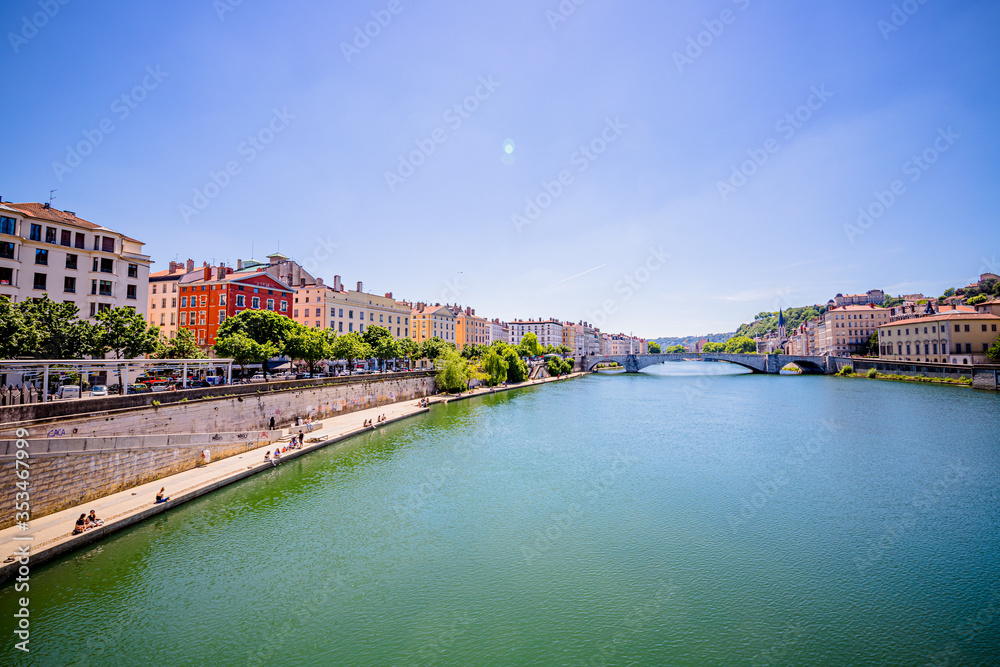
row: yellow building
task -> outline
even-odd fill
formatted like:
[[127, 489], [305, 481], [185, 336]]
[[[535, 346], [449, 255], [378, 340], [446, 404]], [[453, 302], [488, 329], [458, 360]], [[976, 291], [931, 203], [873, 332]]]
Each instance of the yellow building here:
[[460, 306], [454, 306], [449, 308], [455, 316], [455, 343], [460, 351], [470, 344], [484, 345], [488, 343], [490, 332], [490, 323], [484, 318], [476, 316], [474, 309], [467, 307], [463, 310]]
[[953, 312], [896, 321], [878, 327], [880, 359], [895, 361], [919, 361], [937, 363], [964, 364], [968, 365], [987, 362], [986, 351], [996, 343], [1000, 332], [1000, 316], [983, 313]]
[[565, 322], [562, 331], [562, 344], [568, 346], [575, 354], [578, 348], [577, 343], [577, 326], [570, 322]]
[[411, 324], [409, 336], [419, 344], [426, 340], [437, 337], [443, 340], [457, 345], [456, 336], [456, 315], [449, 307], [438, 304], [431, 305], [423, 303], [417, 303], [412, 306], [410, 313]]

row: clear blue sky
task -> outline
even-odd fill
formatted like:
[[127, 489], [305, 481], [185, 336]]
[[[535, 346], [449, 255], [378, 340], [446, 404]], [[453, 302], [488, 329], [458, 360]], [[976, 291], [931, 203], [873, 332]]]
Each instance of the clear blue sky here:
[[[721, 0], [693, 3], [585, 1], [564, 17], [558, 0], [313, 2], [206, 0], [163, 3], [51, 1], [53, 17], [36, 16], [46, 2], [13, 0], [2, 3], [5, 143], [0, 195], [10, 201], [44, 201], [56, 187], [55, 206], [140, 238], [160, 269], [173, 258], [231, 262], [280, 249], [331, 281], [333, 275], [411, 300], [458, 301], [488, 316], [602, 320], [604, 329], [653, 336], [729, 331], [761, 310], [826, 301], [835, 294], [871, 289], [934, 294], [999, 267], [998, 107], [1000, 4], [986, 0], [898, 0], [913, 13], [893, 15], [893, 2]], [[751, 155], [768, 157], [746, 180], [719, 187]], [[435, 147], [411, 173], [398, 162], [419, 146]], [[859, 206], [880, 212], [876, 192], [891, 205], [856, 229]], [[375, 38], [354, 41], [375, 13], [386, 26], [368, 25]], [[81, 143], [88, 154], [77, 162], [66, 150]], [[526, 198], [547, 206], [536, 217]], [[910, 162], [926, 151], [934, 164]], [[113, 131], [96, 141], [102, 122]]]

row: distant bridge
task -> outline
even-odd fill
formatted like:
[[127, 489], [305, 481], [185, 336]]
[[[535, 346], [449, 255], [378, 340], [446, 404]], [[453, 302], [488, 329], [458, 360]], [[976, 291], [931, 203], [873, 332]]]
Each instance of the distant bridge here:
[[778, 374], [787, 364], [794, 364], [807, 374], [823, 374], [836, 373], [840, 366], [836, 357], [797, 355], [736, 354], [724, 353], [659, 353], [661, 354], [591, 355], [578, 358], [578, 368], [583, 371], [592, 371], [597, 365], [615, 362], [624, 368], [627, 373], [636, 373], [649, 366], [667, 362], [690, 361], [712, 361], [725, 362], [748, 368], [754, 373]]

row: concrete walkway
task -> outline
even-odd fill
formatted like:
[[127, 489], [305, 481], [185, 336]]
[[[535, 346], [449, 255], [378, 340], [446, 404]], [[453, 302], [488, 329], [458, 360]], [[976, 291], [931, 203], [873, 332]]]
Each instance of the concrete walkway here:
[[[30, 551], [30, 565], [36, 565], [100, 539], [109, 534], [241, 479], [273, 467], [271, 463], [264, 460], [264, 454], [282, 443], [271, 444], [179, 473], [30, 521], [29, 530], [23, 532], [17, 525], [0, 531], [0, 552], [5, 560], [0, 565], [0, 583], [16, 575], [19, 564], [13, 555]], [[311, 433], [304, 426], [288, 428], [283, 444], [302, 428], [306, 442], [302, 448], [282, 455], [282, 460], [288, 460], [373, 429], [362, 427], [364, 421], [384, 414], [388, 424], [429, 410], [419, 406], [419, 400], [411, 400], [330, 417], [314, 424]], [[427, 398], [431, 404], [450, 402], [502, 391], [555, 381], [557, 378], [545, 378], [506, 387], [491, 388], [483, 387], [456, 396], [438, 395]], [[71, 534], [78, 516], [93, 509], [105, 524], [79, 535]], [[154, 503], [155, 496], [162, 486], [171, 500], [160, 504]]]

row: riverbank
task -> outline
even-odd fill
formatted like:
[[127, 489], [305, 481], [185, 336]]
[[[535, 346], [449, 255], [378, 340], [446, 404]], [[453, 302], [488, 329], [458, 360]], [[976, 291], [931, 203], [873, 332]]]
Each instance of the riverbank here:
[[[15, 526], [0, 531], [0, 551], [6, 559], [0, 566], [0, 582], [13, 578], [20, 564], [15, 555], [29, 551], [29, 564], [35, 566], [99, 540], [108, 535], [218, 489], [274, 467], [262, 457], [277, 446], [273, 443], [240, 454], [154, 481], [30, 521], [30, 530], [24, 531]], [[306, 442], [300, 450], [290, 451], [281, 458], [286, 461], [371, 431], [371, 428], [361, 426], [365, 420], [375, 421], [381, 414], [386, 416], [385, 424], [396, 422], [430, 410], [420, 406], [420, 399], [415, 399], [357, 411], [321, 420], [308, 434], [302, 426]], [[573, 378], [583, 374], [577, 373], [563, 378], [544, 378], [506, 387], [480, 388], [464, 393], [460, 396], [437, 395], [429, 399], [430, 404], [446, 403], [499, 392]], [[78, 535], [71, 534], [76, 518], [93, 509], [105, 524]], [[152, 502], [162, 486], [171, 500], [160, 504]], [[301, 427], [291, 427], [277, 447], [287, 442]]]
[[922, 375], [915, 376], [896, 374], [887, 374], [876, 371], [872, 373], [874, 369], [870, 369], [867, 373], [845, 373], [842, 371], [836, 374], [837, 377], [865, 379], [900, 382], [941, 384], [960, 387], [966, 387], [971, 388], [973, 384], [972, 378], [964, 378], [964, 376], [955, 379], [949, 378], [934, 378]]

